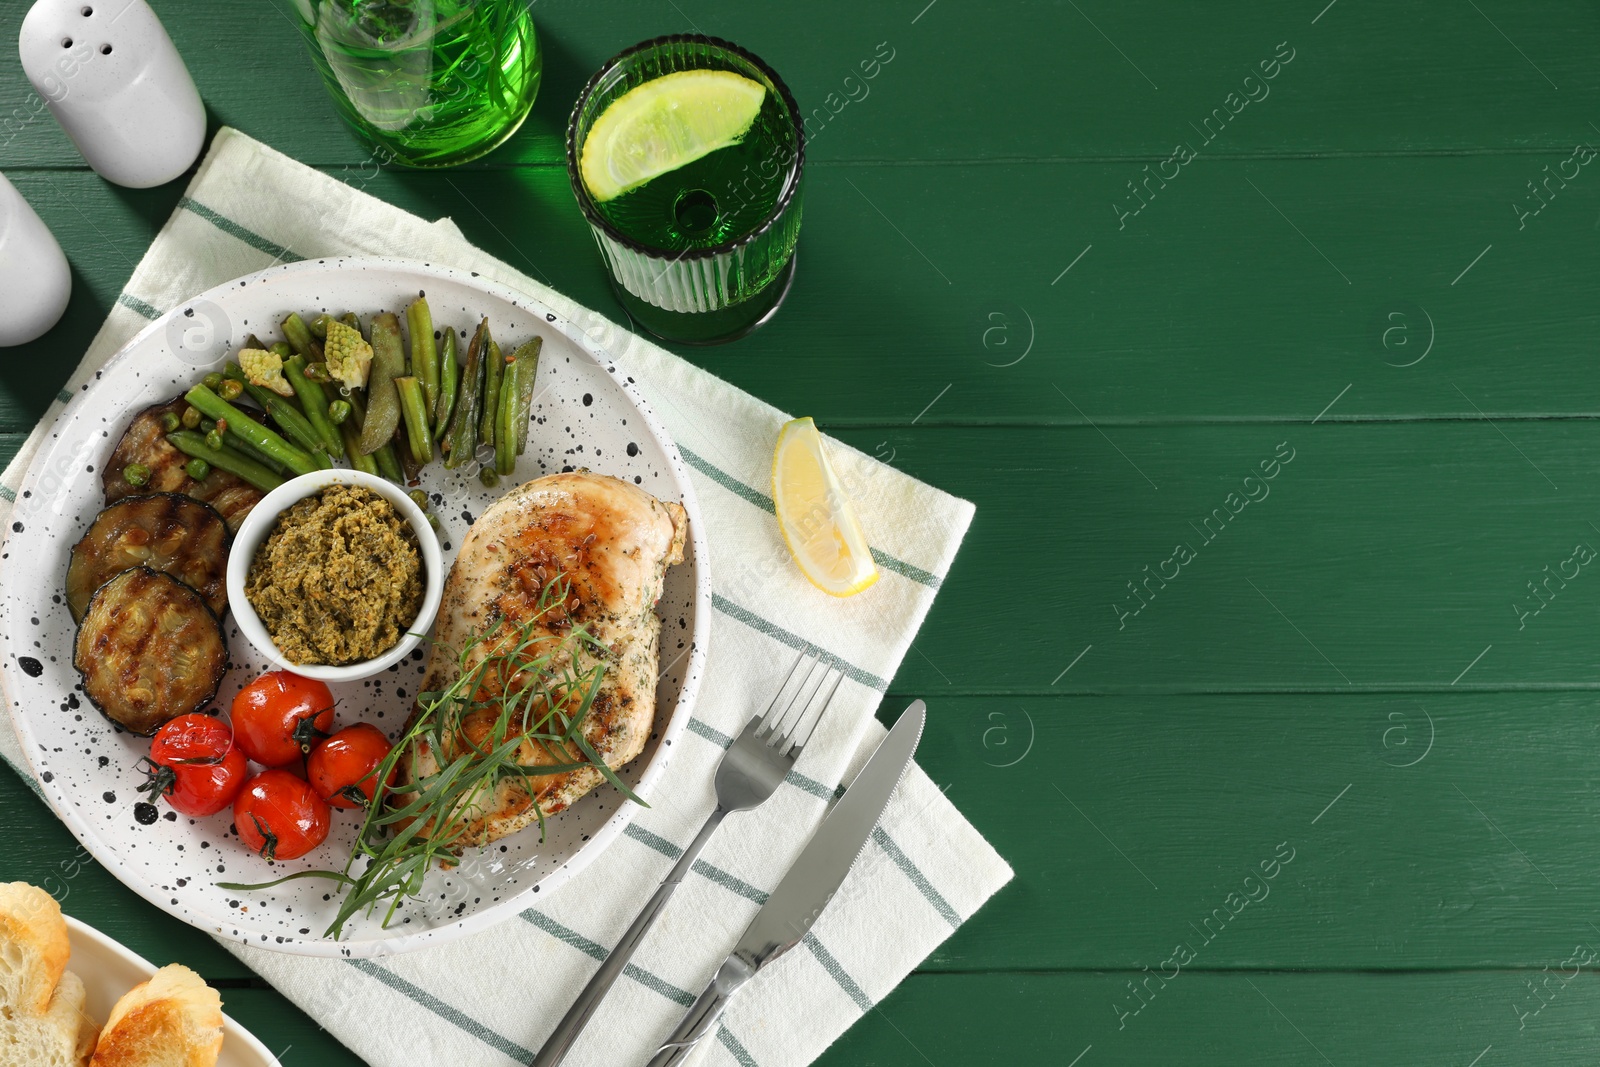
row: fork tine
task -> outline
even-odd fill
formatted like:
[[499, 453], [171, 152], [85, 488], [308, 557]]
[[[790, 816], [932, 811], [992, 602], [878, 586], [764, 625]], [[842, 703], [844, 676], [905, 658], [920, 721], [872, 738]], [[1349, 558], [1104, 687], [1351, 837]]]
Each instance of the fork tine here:
[[[767, 734], [767, 744], [776, 748], [785, 743], [805, 713], [816, 691], [825, 682], [829, 667], [819, 659], [813, 658], [787, 706]], [[816, 684], [812, 684], [813, 677], [817, 679]]]
[[758, 732], [773, 730], [789, 708], [786, 703], [782, 711], [778, 711], [779, 702], [802, 663], [811, 651], [813, 647], [808, 643], [800, 650], [773, 697], [768, 707], [761, 715]]
[[806, 728], [804, 735], [797, 738], [794, 742], [794, 752], [797, 758], [803, 748], [809, 741], [815, 730], [826, 713], [838, 689], [842, 683], [844, 676], [841, 671], [835, 674], [833, 683], [827, 694], [822, 700], [815, 716], [812, 720], [810, 726]]
[[[807, 698], [804, 706], [783, 737], [779, 738], [775, 746], [779, 755], [792, 755], [796, 758], [825, 712], [842, 679], [842, 673], [836, 674], [830, 666], [820, 674], [816, 685]], [[826, 696], [822, 696], [823, 687], [828, 683], [830, 673], [835, 675], [833, 685], [828, 689]], [[809, 716], [810, 722], [803, 735], [799, 732]], [[811, 716], [814, 709], [816, 714]]]

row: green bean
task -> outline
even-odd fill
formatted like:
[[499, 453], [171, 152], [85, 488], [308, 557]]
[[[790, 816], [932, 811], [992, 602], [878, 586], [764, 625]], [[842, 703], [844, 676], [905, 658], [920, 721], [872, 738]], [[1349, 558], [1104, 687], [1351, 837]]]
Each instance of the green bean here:
[[394, 383], [399, 392], [401, 407], [405, 423], [406, 435], [411, 457], [417, 464], [426, 464], [432, 460], [432, 446], [427, 419], [424, 389], [419, 378], [413, 375], [396, 378]]
[[181, 452], [194, 458], [205, 460], [212, 468], [228, 471], [263, 492], [269, 492], [284, 481], [265, 466], [246, 459], [242, 459], [230, 450], [209, 448], [199, 434], [194, 431], [181, 430], [168, 435], [166, 440]]
[[315, 316], [309, 325], [309, 330], [312, 335], [318, 339], [326, 339], [327, 325], [331, 318], [327, 313], [322, 313]]
[[243, 349], [268, 350], [268, 347], [259, 340], [255, 334], [251, 333], [246, 335], [243, 343], [240, 347]]
[[351, 312], [347, 312], [340, 317], [340, 321], [361, 333], [362, 327], [360, 321], [359, 316]]
[[440, 372], [440, 388], [433, 416], [435, 441], [442, 441], [447, 433], [455, 403], [460, 379], [460, 369], [457, 359], [456, 331], [452, 328], [445, 328], [438, 356]]
[[489, 488], [497, 487], [499, 483], [499, 477], [495, 469], [490, 466], [482, 466], [479, 471], [479, 479], [482, 485]]
[[282, 359], [286, 359], [294, 354], [294, 349], [286, 342], [281, 341], [273, 344], [268, 350]]
[[539, 356], [542, 349], [542, 337], [536, 337], [519, 347], [514, 354], [517, 365], [516, 409], [512, 419], [516, 435], [515, 454], [520, 456], [525, 452], [531, 423], [531, 409]]
[[325, 363], [308, 363], [303, 372], [309, 381], [325, 385], [331, 383], [333, 379]]
[[321, 346], [312, 336], [309, 329], [299, 314], [291, 312], [282, 322], [281, 327], [294, 352], [305, 357], [307, 362], [319, 362], [323, 360], [323, 352]]
[[393, 445], [386, 443], [373, 453], [372, 457], [377, 464], [379, 472], [383, 477], [398, 484], [404, 485], [406, 480], [402, 466]]
[[190, 389], [185, 395], [186, 400], [203, 414], [222, 420], [228, 420], [237, 437], [257, 450], [282, 462], [297, 474], [305, 474], [322, 468], [310, 455], [295, 447], [273, 431], [253, 421], [232, 405], [222, 399], [202, 384]]
[[515, 465], [515, 433], [513, 421], [517, 392], [517, 380], [520, 373], [515, 356], [505, 359], [501, 377], [501, 395], [497, 405], [495, 433], [495, 469], [499, 475], [511, 475]]
[[330, 457], [343, 458], [343, 440], [329, 418], [327, 397], [321, 384], [309, 381], [304, 374], [305, 358], [297, 353], [284, 363], [284, 374], [300, 400], [307, 420], [316, 431]]
[[[419, 379], [425, 403], [424, 416], [432, 412], [436, 404], [440, 386], [440, 373], [431, 312], [425, 296], [420, 295], [407, 309], [407, 317], [411, 346], [411, 373]], [[432, 425], [425, 419], [424, 427]]]
[[450, 430], [447, 439], [448, 449], [444, 464], [447, 469], [455, 469], [472, 458], [475, 450], [479, 408], [485, 376], [485, 339], [488, 329], [486, 317], [480, 323], [469, 345]]
[[314, 452], [325, 447], [319, 435], [306, 418], [289, 400], [260, 386], [249, 383], [244, 371], [237, 364], [229, 363], [224, 372], [228, 380], [240, 382], [247, 393], [296, 445], [308, 452]]
[[374, 352], [369, 375], [366, 403], [367, 409], [361, 437], [361, 449], [370, 454], [394, 436], [401, 420], [400, 397], [393, 380], [404, 375], [404, 359], [398, 317], [392, 313], [385, 312], [374, 316], [371, 334], [371, 342]]
[[355, 418], [347, 418], [338, 425], [352, 466], [356, 469], [375, 476], [380, 473], [375, 456], [361, 453], [359, 449], [359, 429]]
[[503, 369], [503, 359], [498, 346], [485, 327], [484, 359], [485, 373], [482, 414], [479, 427], [478, 444], [491, 447], [495, 444], [494, 433], [498, 415]]

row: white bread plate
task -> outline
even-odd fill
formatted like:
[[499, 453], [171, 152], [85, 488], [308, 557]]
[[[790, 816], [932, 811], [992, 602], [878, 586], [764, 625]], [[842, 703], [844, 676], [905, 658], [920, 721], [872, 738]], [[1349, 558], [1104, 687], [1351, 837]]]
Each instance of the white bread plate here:
[[[80, 977], [86, 988], [86, 1010], [96, 1022], [103, 1025], [115, 1003], [129, 990], [153, 976], [159, 968], [101, 932], [68, 914], [66, 920], [71, 948], [68, 969]], [[281, 1067], [279, 1060], [245, 1028], [225, 1014], [224, 1039], [217, 1067]]]

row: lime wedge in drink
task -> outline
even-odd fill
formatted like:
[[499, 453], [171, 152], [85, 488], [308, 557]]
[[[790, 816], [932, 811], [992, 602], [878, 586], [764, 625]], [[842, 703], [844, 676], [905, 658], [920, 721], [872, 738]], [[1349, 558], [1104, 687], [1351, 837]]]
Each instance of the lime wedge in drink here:
[[636, 86], [610, 104], [590, 128], [581, 154], [580, 171], [585, 187], [596, 202], [605, 202], [720, 149], [738, 143], [756, 120], [767, 91], [762, 84], [729, 70], [687, 70], [668, 74]]

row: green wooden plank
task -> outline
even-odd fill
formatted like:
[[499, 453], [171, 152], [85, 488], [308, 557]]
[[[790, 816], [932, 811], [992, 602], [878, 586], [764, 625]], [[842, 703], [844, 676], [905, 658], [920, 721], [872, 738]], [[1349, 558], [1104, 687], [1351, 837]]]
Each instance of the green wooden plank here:
[[[1126, 178], [1126, 164], [837, 168], [819, 171], [810, 185], [798, 280], [786, 306], [770, 326], [737, 346], [684, 352], [688, 358], [787, 410], [812, 414], [836, 426], [1043, 424], [1113, 427], [1151, 421], [1312, 421], [1346, 388], [1327, 419], [1477, 418], [1479, 414], [1593, 418], [1600, 400], [1583, 385], [1600, 316], [1573, 295], [1600, 280], [1600, 253], [1586, 223], [1600, 208], [1600, 181], [1576, 180], [1520, 231], [1511, 204], [1552, 156], [1196, 162], [1120, 233], [1110, 206]], [[24, 429], [56, 390], [180, 194], [176, 185], [139, 193], [117, 190], [82, 172], [22, 172], [17, 184], [55, 230], [76, 267], [80, 291], [65, 323], [0, 366], [0, 430]], [[448, 214], [482, 247], [591, 307], [622, 317], [565, 181], [558, 171], [501, 169], [479, 173], [346, 175], [366, 190], [430, 218]], [[950, 208], [975, 200], [952, 225]]]
[[[1600, 1039], [1595, 1020], [1600, 992], [1587, 967], [1572, 981], [1572, 967], [1560, 968], [1578, 942], [1600, 943], [1591, 930], [1554, 949], [1548, 980], [1544, 972], [1423, 975], [1182, 973], [1163, 988], [1152, 978], [1154, 995], [1139, 1015], [1128, 1018], [1120, 1031], [1113, 1005], [1130, 999], [1127, 974], [1011, 974], [914, 976], [846, 1033], [817, 1063], [823, 1067], [931, 1064], [979, 1067], [1046, 1064], [1074, 1067], [1176, 1063], [1205, 1067], [1257, 1063], [1326, 1067], [1356, 1064], [1444, 1064], [1453, 1067], [1590, 1063], [1600, 1054]], [[1540, 983], [1542, 1000], [1524, 982]], [[1544, 1009], [1519, 1023], [1539, 1003]]]
[[[1600, 32], [1600, 15], [1573, 0], [1528, 10], [1506, 0], [1446, 11], [1344, 3], [1325, 11], [1323, 1], [1194, 6], [1153, 0], [1117, 5], [1098, 2], [1069, 7], [1032, 0], [969, 7], [912, 0], [887, 7], [836, 2], [802, 7], [746, 5], [722, 11], [610, 2], [534, 8], [545, 56], [545, 81], [529, 123], [484, 165], [561, 162], [567, 116], [584, 81], [616, 50], [656, 34], [696, 29], [742, 42], [775, 64], [812, 118], [810, 156], [819, 164], [840, 160], [1162, 159], [1215, 109], [1241, 108], [1211, 150], [1234, 155], [1558, 150], [1590, 136], [1585, 101], [1600, 81], [1585, 43]], [[368, 154], [340, 125], [305, 52], [288, 0], [223, 6], [156, 1], [216, 121], [236, 125], [293, 154], [318, 163], [358, 165]], [[47, 116], [28, 124], [4, 150], [8, 166], [76, 164], [74, 148]], [[0, 72], [0, 115], [34, 116], [37, 102], [16, 64]], [[26, 4], [0, 10], [0, 38], [15, 40]], [[1281, 53], [1295, 58], [1270, 81], [1260, 81], [1260, 65]]]
[[1600, 670], [1592, 626], [1600, 594], [1573, 549], [1600, 549], [1594, 426], [1586, 421], [1499, 422], [1478, 419], [1455, 422], [1038, 429], [848, 430], [842, 439], [942, 489], [979, 502], [976, 518], [934, 609], [894, 682], [895, 692], [1374, 691], [1560, 687], [1594, 689]]
[[[931, 685], [917, 691], [930, 705], [918, 761], [954, 804], [1011, 864], [1018, 876], [923, 964], [922, 970], [959, 971], [1158, 967], [1180, 943], [1191, 946], [1197, 968], [1380, 969], [1400, 970], [1533, 966], [1584, 938], [1600, 945], [1592, 914], [1594, 693], [1488, 693], [1139, 697], [944, 697]], [[906, 698], [889, 698], [884, 707], [897, 714]]]

